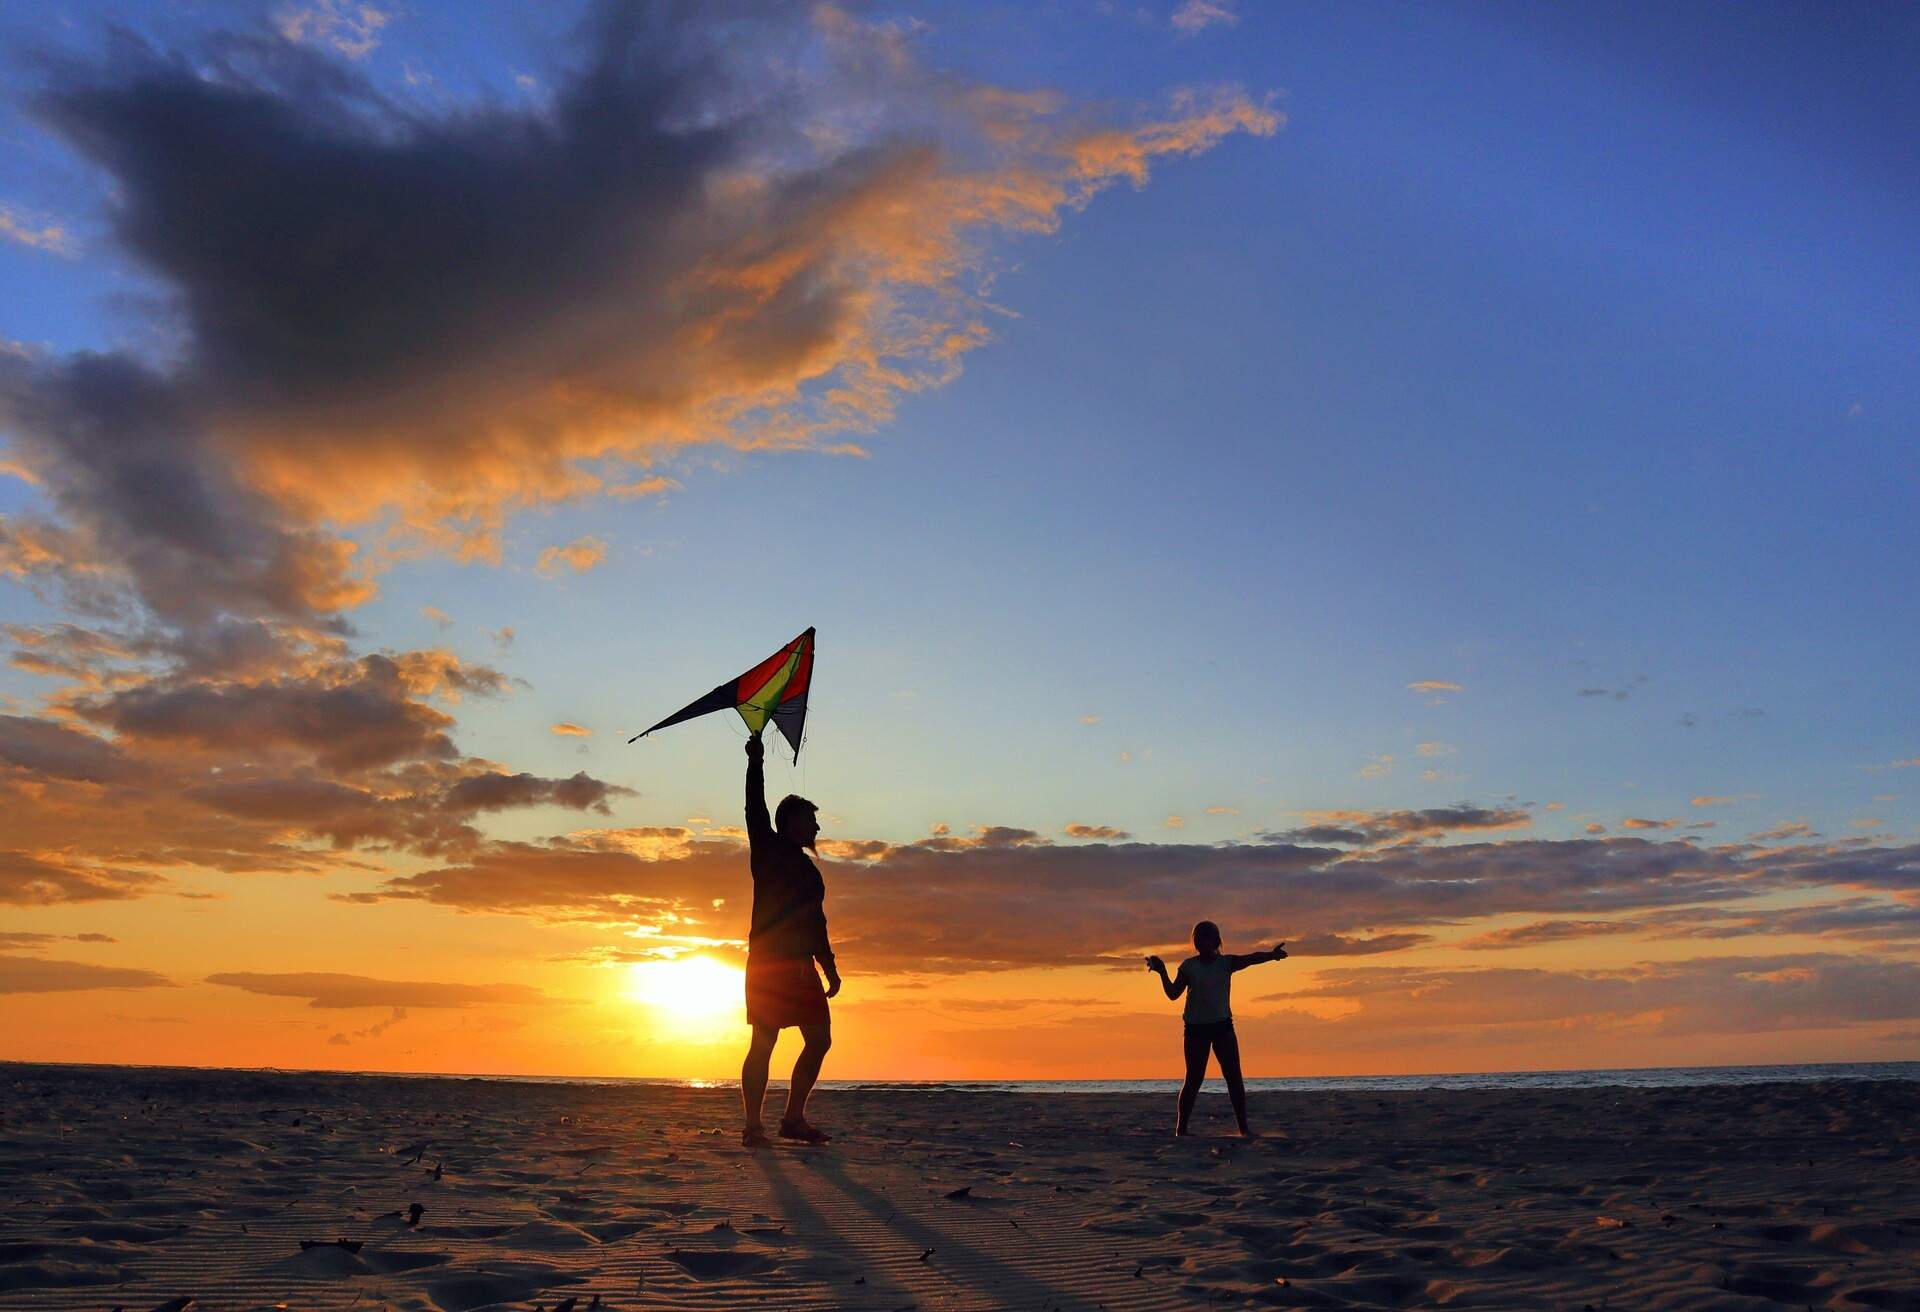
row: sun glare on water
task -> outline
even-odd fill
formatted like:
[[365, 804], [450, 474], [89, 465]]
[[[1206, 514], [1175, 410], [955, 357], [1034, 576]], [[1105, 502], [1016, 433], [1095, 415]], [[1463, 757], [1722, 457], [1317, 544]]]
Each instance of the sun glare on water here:
[[677, 1038], [732, 1037], [732, 1031], [744, 1025], [744, 973], [738, 968], [702, 955], [675, 959], [633, 963], [627, 967], [626, 996], [651, 1011], [660, 1030]]

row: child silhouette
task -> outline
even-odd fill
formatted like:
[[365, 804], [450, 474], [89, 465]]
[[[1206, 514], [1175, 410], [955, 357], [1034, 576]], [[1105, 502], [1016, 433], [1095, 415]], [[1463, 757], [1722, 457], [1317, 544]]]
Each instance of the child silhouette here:
[[1184, 960], [1170, 979], [1164, 961], [1158, 956], [1146, 957], [1147, 967], [1158, 975], [1168, 999], [1177, 999], [1185, 992], [1185, 1079], [1179, 1095], [1175, 1135], [1187, 1136], [1190, 1116], [1205, 1076], [1209, 1050], [1216, 1056], [1227, 1087], [1242, 1136], [1257, 1137], [1249, 1126], [1237, 1038], [1233, 1025], [1229, 1000], [1232, 975], [1249, 966], [1287, 958], [1283, 943], [1268, 951], [1242, 955], [1223, 954], [1221, 931], [1212, 921], [1196, 923], [1191, 936], [1197, 955]]

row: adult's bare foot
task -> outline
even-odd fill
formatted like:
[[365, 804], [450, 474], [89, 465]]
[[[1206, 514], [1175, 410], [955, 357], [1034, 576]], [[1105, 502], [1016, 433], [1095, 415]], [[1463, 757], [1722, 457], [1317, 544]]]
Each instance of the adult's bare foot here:
[[770, 1142], [762, 1126], [756, 1124], [745, 1126], [742, 1131], [741, 1138], [742, 1146], [749, 1149], [759, 1147], [770, 1146]]
[[781, 1138], [817, 1145], [831, 1142], [830, 1136], [804, 1120], [783, 1120], [779, 1128], [779, 1134]]

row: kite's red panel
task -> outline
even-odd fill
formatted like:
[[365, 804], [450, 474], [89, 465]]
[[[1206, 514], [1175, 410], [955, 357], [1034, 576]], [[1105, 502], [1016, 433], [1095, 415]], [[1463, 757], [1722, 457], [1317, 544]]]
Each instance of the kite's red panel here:
[[804, 696], [808, 689], [814, 654], [811, 640], [803, 637], [800, 641], [805, 643], [797, 667], [781, 698], [782, 703]]
[[[767, 682], [782, 670], [803, 638], [789, 644], [739, 678], [737, 682], [737, 702], [745, 702], [752, 699], [764, 686]], [[810, 655], [802, 659], [802, 672], [810, 663]]]

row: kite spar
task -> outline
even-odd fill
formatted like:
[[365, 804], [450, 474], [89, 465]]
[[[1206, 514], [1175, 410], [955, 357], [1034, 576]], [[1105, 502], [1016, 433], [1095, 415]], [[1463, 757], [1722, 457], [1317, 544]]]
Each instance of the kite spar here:
[[735, 709], [756, 738], [771, 719], [792, 748], [796, 761], [801, 745], [814, 653], [815, 630], [810, 626], [804, 633], [748, 672], [719, 686], [686, 707], [629, 739], [629, 743], [663, 728], [716, 711]]

